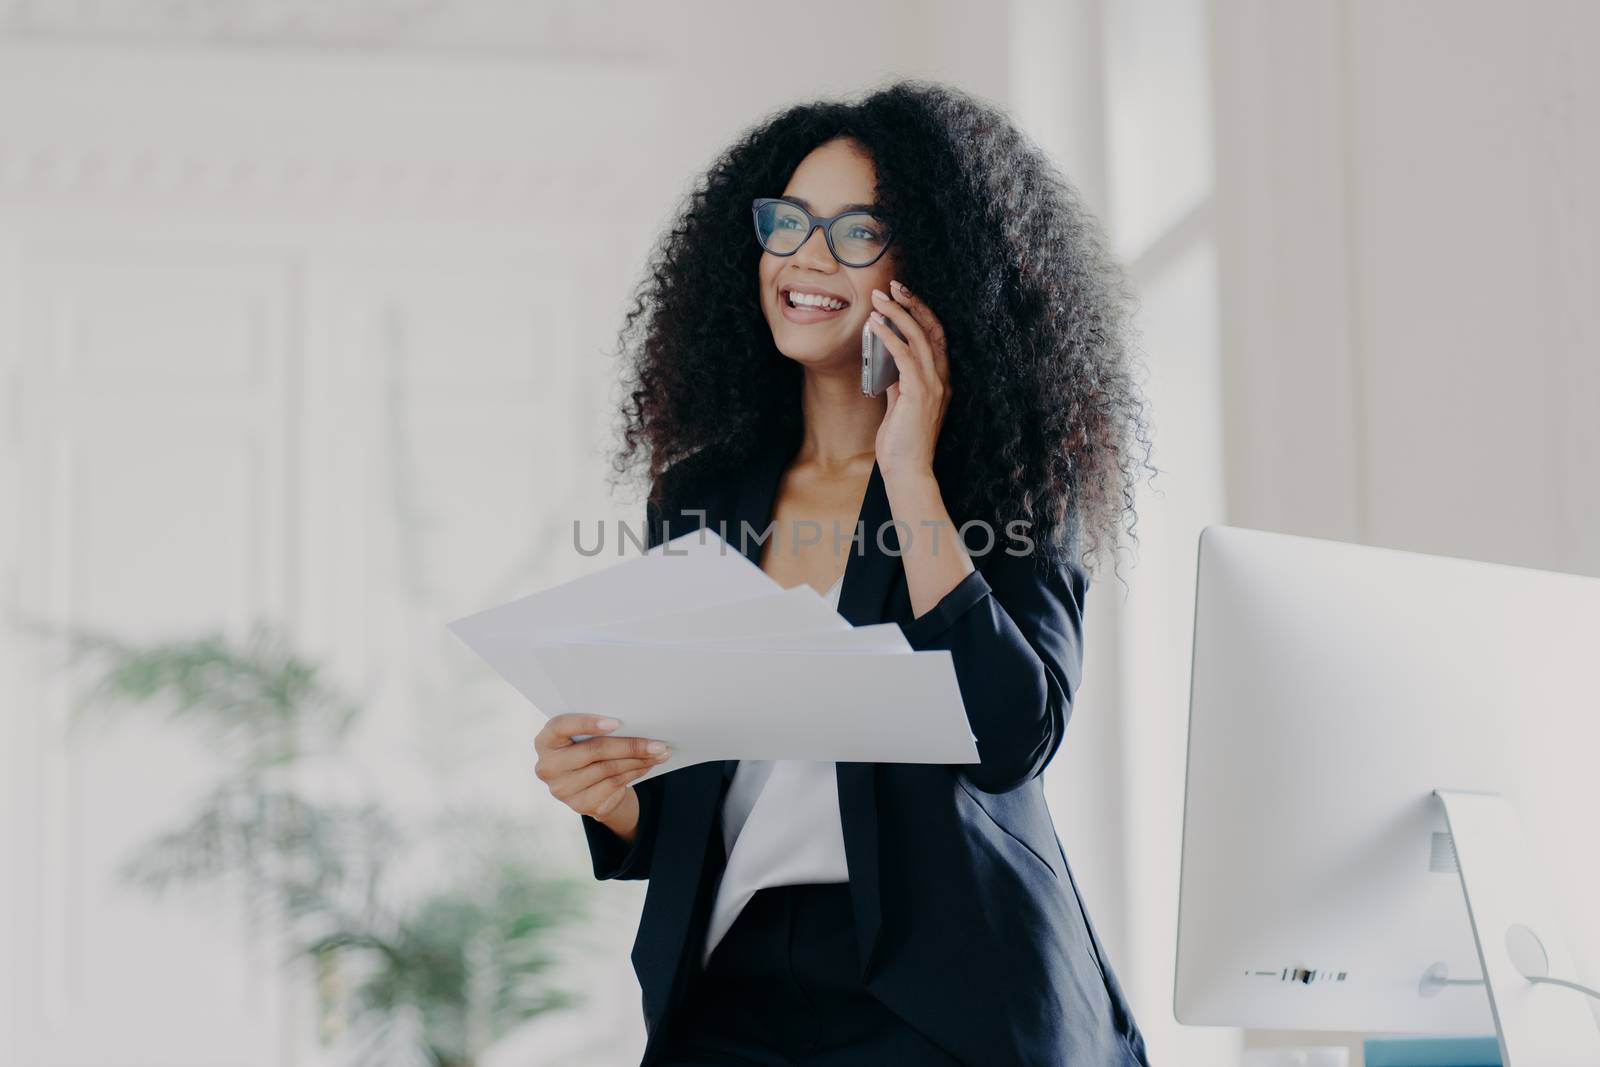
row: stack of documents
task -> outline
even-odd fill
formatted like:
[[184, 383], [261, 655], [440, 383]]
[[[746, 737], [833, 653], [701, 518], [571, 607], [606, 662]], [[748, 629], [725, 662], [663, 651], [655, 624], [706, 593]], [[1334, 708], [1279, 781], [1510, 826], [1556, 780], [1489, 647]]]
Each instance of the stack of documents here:
[[634, 782], [697, 763], [727, 759], [792, 759], [864, 762], [977, 763], [978, 756], [948, 651], [912, 651], [896, 623], [854, 627], [808, 585], [785, 589], [710, 529], [690, 532], [609, 568], [449, 623], [449, 628], [547, 717], [569, 712], [615, 717], [622, 723], [608, 735], [660, 739], [671, 745], [672, 757]]

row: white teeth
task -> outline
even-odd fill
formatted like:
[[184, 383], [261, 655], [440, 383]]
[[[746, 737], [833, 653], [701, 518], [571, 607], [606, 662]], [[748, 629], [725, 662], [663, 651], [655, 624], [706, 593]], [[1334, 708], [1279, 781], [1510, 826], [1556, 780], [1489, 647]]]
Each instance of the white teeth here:
[[839, 310], [847, 305], [833, 298], [790, 291], [789, 296], [792, 302], [798, 306], [804, 306], [817, 307], [832, 310]]

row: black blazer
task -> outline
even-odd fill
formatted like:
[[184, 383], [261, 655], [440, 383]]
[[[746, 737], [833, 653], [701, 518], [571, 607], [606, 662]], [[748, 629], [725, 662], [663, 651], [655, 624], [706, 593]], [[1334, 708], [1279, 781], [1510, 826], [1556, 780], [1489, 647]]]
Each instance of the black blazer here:
[[[925, 614], [913, 620], [902, 562], [878, 547], [877, 531], [892, 518], [880, 471], [874, 464], [860, 515], [866, 530], [847, 562], [838, 610], [853, 625], [898, 621], [913, 649], [949, 649], [982, 763], [967, 765], [838, 763], [838, 794], [864, 984], [877, 998], [958, 1059], [971, 1064], [1149, 1067], [1143, 1038], [1083, 906], [1044, 800], [1041, 774], [1060, 744], [1082, 672], [1081, 617], [1088, 574], [1070, 562], [1041, 575], [1032, 557], [1008, 555], [1004, 530], [989, 553], [973, 556], [976, 569]], [[642, 1064], [656, 1061], [665, 1027], [697, 972], [717, 879], [726, 860], [720, 833], [720, 806], [736, 760], [681, 767], [637, 785], [641, 821], [633, 843], [625, 843], [592, 817], [582, 816], [596, 878], [650, 879], [632, 956], [649, 1036]], [[698, 475], [695, 458], [673, 466], [665, 478], [661, 509], [647, 508], [650, 546], [706, 525], [739, 548], [743, 522], [755, 533], [766, 529], [791, 447], [773, 446], [735, 475]], [[752, 537], [744, 551], [759, 564], [760, 544]], [[884, 530], [884, 544], [897, 545], [892, 529]]]

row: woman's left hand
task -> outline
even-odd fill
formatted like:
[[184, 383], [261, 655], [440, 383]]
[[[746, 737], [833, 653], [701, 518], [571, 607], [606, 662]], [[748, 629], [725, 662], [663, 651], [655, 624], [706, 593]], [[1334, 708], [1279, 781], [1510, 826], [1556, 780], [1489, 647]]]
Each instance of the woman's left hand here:
[[890, 295], [874, 289], [873, 300], [876, 311], [891, 321], [907, 339], [903, 341], [883, 322], [873, 319], [868, 326], [881, 338], [896, 363], [900, 378], [887, 388], [887, 407], [875, 439], [876, 460], [884, 477], [932, 474], [935, 445], [949, 399], [949, 372], [944, 329], [930, 309], [898, 281], [892, 281]]

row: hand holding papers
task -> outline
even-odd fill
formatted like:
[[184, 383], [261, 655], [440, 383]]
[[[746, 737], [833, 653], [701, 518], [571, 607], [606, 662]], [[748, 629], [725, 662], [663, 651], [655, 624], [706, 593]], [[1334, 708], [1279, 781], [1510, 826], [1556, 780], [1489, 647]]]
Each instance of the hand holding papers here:
[[864, 762], [975, 763], [979, 760], [948, 651], [913, 652], [896, 624], [852, 626], [807, 585], [785, 590], [712, 530], [695, 530], [610, 568], [451, 622], [449, 628], [547, 716], [577, 711], [620, 719], [610, 735], [662, 739], [672, 747], [672, 757], [632, 783], [681, 767], [720, 759], [796, 759]]

